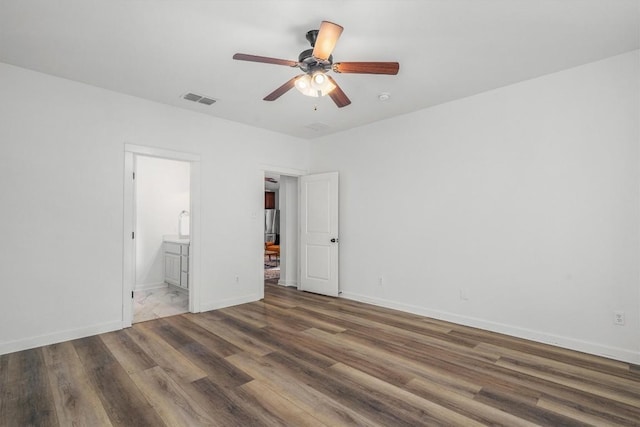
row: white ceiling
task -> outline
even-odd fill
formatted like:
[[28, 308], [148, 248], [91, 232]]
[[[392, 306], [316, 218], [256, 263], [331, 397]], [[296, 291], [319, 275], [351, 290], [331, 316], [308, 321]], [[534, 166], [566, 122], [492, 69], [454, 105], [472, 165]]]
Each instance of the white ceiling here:
[[[178, 0], [0, 0], [0, 61], [150, 100], [299, 137], [312, 138], [446, 102], [639, 48], [640, 0], [344, 0], [334, 1], [236, 0], [228, 1]], [[377, 75], [333, 74], [353, 104], [338, 110], [329, 97], [309, 99], [293, 89], [272, 103], [261, 99], [300, 71], [290, 67], [231, 60], [235, 52], [295, 60], [300, 52], [310, 47], [304, 36], [309, 29], [317, 29], [323, 19], [340, 24], [345, 28], [334, 52], [334, 61], [399, 61], [401, 70], [397, 76]], [[218, 99], [211, 107], [180, 99], [188, 91]], [[391, 99], [383, 103], [377, 99], [381, 92], [391, 93]]]

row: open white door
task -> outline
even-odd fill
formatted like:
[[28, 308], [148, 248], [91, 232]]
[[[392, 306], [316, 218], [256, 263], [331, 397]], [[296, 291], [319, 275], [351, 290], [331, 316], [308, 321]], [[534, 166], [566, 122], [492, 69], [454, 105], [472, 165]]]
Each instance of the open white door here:
[[301, 253], [300, 259], [301, 265], [301, 277], [300, 290], [331, 296], [339, 296], [338, 263], [338, 225], [338, 172], [320, 174], [308, 175], [300, 177], [300, 203], [301, 239], [300, 243]]

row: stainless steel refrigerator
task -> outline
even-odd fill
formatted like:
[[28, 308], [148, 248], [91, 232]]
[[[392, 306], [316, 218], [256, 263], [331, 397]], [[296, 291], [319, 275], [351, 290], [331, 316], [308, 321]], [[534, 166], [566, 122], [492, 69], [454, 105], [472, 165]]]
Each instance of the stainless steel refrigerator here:
[[265, 209], [265, 242], [277, 242], [279, 233], [279, 210], [273, 209]]

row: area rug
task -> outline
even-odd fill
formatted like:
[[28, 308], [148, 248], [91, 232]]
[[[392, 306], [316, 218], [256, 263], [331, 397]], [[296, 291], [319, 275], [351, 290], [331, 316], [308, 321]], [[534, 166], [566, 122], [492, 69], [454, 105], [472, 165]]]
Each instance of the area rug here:
[[264, 276], [265, 280], [274, 279], [279, 279], [280, 275], [280, 265], [278, 260], [274, 259], [269, 260], [269, 256], [265, 256], [264, 261]]

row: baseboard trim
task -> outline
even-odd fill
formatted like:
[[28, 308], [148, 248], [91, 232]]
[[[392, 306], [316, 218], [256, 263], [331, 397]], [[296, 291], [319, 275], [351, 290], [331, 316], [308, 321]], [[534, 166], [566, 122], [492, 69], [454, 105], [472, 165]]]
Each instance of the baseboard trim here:
[[188, 294], [189, 292], [189, 290], [177, 285], [171, 284], [164, 284], [168, 286], [168, 287], [182, 293]]
[[34, 348], [58, 343], [118, 330], [123, 329], [122, 320], [111, 322], [75, 329], [68, 330], [45, 335], [38, 336], [2, 343], [0, 343], [0, 355]]
[[291, 287], [298, 288], [298, 284], [297, 281], [280, 281], [279, 280], [278, 285], [287, 287]]
[[592, 342], [547, 333], [490, 321], [427, 308], [348, 292], [342, 292], [341, 297], [374, 305], [446, 321], [466, 326], [477, 328], [547, 344], [617, 360], [629, 363], [640, 364], [640, 354], [626, 349], [608, 346]]
[[211, 302], [203, 303], [200, 307], [201, 311], [207, 311], [219, 309], [233, 306], [247, 303], [254, 302], [260, 300], [260, 296], [257, 294], [251, 294], [245, 296], [223, 300]]
[[164, 282], [157, 282], [159, 283], [140, 284], [136, 284], [134, 287], [134, 291], [143, 291], [157, 289], [162, 288], [168, 286], [168, 284]]

